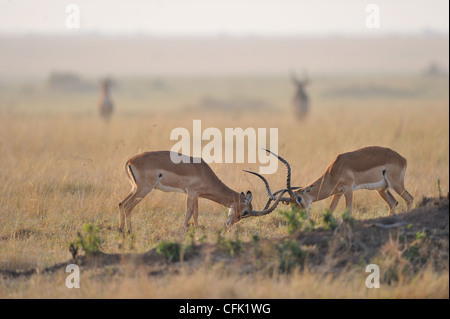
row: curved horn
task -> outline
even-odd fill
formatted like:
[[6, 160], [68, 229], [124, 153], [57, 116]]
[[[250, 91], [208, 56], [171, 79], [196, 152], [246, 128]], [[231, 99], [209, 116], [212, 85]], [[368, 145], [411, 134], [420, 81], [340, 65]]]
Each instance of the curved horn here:
[[[287, 191], [287, 189], [281, 189], [277, 191], [272, 194], [275, 198], [276, 196], [277, 195], [282, 191], [285, 190]], [[291, 187], [291, 190], [297, 190], [303, 188], [301, 187]]]
[[278, 158], [287, 168], [287, 178], [286, 182], [287, 190], [291, 198], [294, 198], [295, 196], [292, 190], [290, 181], [291, 177], [291, 171], [290, 164], [283, 158], [278, 155], [267, 149], [265, 149], [265, 150]]
[[282, 197], [287, 190], [283, 190], [277, 197], [274, 203], [270, 208], [261, 210], [262, 211], [252, 211], [254, 210], [247, 212], [250, 214], [247, 216], [263, 216], [268, 214], [272, 212], [277, 207], [279, 202], [282, 200]]
[[[276, 194], [272, 194], [270, 188], [268, 181], [261, 175], [255, 172], [244, 170], [245, 172], [250, 173], [258, 177], [264, 182], [269, 198], [263, 210], [267, 209], [269, 206], [269, 205], [271, 202], [276, 200], [276, 196], [275, 195], [279, 194], [282, 190], [277, 191]], [[290, 202], [290, 198], [286, 197], [282, 197], [281, 200], [282, 201], [285, 203], [289, 203]], [[287, 191], [286, 189], [283, 190]]]
[[252, 171], [244, 170], [246, 172], [254, 175], [259, 177], [264, 183], [266, 188], [267, 193], [272, 200], [275, 200], [275, 196], [271, 193], [270, 187], [267, 180], [261, 175], [257, 173]]

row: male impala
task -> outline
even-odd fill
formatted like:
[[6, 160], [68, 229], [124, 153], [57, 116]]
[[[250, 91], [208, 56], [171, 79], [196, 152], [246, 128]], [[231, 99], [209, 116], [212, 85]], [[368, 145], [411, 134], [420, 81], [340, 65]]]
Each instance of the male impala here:
[[110, 119], [114, 109], [114, 105], [110, 96], [110, 89], [112, 82], [109, 78], [105, 78], [105, 79], [100, 80], [101, 94], [98, 104], [98, 110], [100, 115], [105, 121], [109, 121], [109, 119]]
[[303, 188], [293, 188], [290, 184], [290, 165], [286, 160], [268, 150], [266, 150], [279, 158], [288, 168], [287, 188], [272, 194], [268, 190], [270, 198], [268, 203], [275, 198], [273, 197], [281, 192], [288, 191], [290, 198], [283, 198], [279, 199], [284, 202], [289, 201], [296, 204], [300, 207], [307, 210], [309, 219], [309, 210], [311, 203], [333, 196], [329, 209], [333, 213], [343, 195], [346, 200], [346, 207], [350, 215], [352, 210], [353, 191], [360, 189], [377, 190], [382, 199], [388, 204], [390, 209], [389, 214], [394, 213], [398, 203], [389, 190], [390, 187], [395, 191], [406, 201], [408, 211], [411, 207], [413, 202], [413, 198], [404, 187], [404, 178], [407, 165], [406, 159], [391, 149], [377, 146], [372, 146], [359, 149], [355, 151], [338, 155], [335, 160], [331, 163], [322, 176], [307, 187]]
[[293, 103], [294, 111], [297, 117], [301, 119], [305, 118], [309, 110], [309, 98], [306, 92], [306, 87], [309, 83], [309, 80], [305, 74], [302, 80], [298, 79], [294, 74], [291, 74], [291, 80], [295, 87], [295, 94], [293, 99]]
[[230, 208], [226, 225], [230, 226], [241, 219], [253, 216], [261, 216], [269, 213], [275, 209], [286, 190], [280, 192], [272, 207], [259, 211], [253, 211], [252, 206], [252, 193], [248, 190], [246, 194], [236, 192], [228, 187], [217, 177], [208, 164], [202, 160], [196, 163], [191, 156], [186, 159], [185, 155], [176, 154], [185, 157], [179, 164], [171, 161], [171, 152], [167, 151], [145, 152], [128, 160], [125, 168], [132, 187], [131, 191], [119, 205], [120, 213], [120, 221], [119, 230], [123, 231], [126, 219], [128, 232], [131, 232], [131, 213], [134, 207], [148, 194], [154, 189], [166, 192], [179, 192], [187, 194], [186, 212], [184, 226], [187, 227], [190, 219], [194, 215], [194, 225], [198, 226], [198, 197], [209, 199]]

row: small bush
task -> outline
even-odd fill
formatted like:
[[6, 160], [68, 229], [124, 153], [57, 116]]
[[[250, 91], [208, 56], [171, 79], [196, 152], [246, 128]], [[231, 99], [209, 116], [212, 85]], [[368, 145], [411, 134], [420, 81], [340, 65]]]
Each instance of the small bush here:
[[331, 211], [327, 209], [327, 210], [324, 211], [323, 216], [323, 222], [324, 226], [323, 226], [325, 230], [334, 230], [337, 226], [337, 222], [335, 218], [333, 216]]
[[288, 234], [291, 235], [300, 230], [303, 224], [303, 222], [306, 218], [306, 214], [305, 210], [302, 210], [296, 206], [291, 206], [290, 210], [283, 211], [282, 214], [284, 218], [287, 222], [288, 228]]
[[303, 267], [306, 256], [306, 252], [301, 248], [295, 240], [286, 239], [281, 243], [277, 244], [276, 248], [278, 253], [279, 261], [279, 273], [289, 273], [296, 267]]
[[263, 253], [260, 242], [261, 242], [261, 238], [259, 234], [257, 233], [256, 233], [251, 236], [251, 241], [253, 249], [253, 253], [256, 258], [257, 258], [257, 262], [259, 262], [259, 258], [263, 255]]
[[408, 245], [408, 247], [403, 254], [403, 257], [407, 258], [408, 260], [414, 264], [418, 264], [425, 263], [426, 261], [426, 251], [427, 247], [424, 243], [426, 237], [426, 233], [424, 231], [422, 232], [418, 231], [415, 235], [415, 240]]
[[256, 233], [251, 236], [251, 240], [252, 244], [256, 245], [257, 244], [259, 243], [261, 239], [259, 234], [257, 233]]
[[348, 212], [348, 210], [347, 210], [342, 214], [342, 218], [343, 222], [352, 228], [353, 228], [355, 224], [355, 220]]
[[235, 231], [235, 239], [228, 239], [223, 237], [219, 231], [217, 234], [217, 238], [216, 243], [219, 249], [220, 249], [226, 252], [231, 256], [233, 256], [237, 254], [241, 251], [241, 241], [239, 237], [239, 231]]
[[80, 247], [85, 253], [88, 256], [97, 254], [100, 250], [101, 238], [98, 236], [99, 228], [90, 223], [84, 225], [84, 235], [78, 232], [76, 241], [69, 243], [69, 249], [74, 259], [76, 256]]
[[73, 259], [75, 260], [78, 254], [78, 249], [79, 249], [77, 245], [75, 243], [71, 242], [70, 244], [69, 242], [69, 250], [71, 254]]
[[156, 253], [164, 255], [167, 261], [172, 262], [176, 262], [180, 261], [181, 246], [179, 243], [173, 242], [162, 242], [157, 246]]

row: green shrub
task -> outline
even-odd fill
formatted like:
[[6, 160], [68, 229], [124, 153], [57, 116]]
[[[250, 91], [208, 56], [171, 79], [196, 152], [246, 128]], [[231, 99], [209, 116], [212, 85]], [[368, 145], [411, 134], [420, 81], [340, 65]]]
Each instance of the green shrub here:
[[423, 231], [418, 231], [415, 235], [415, 240], [411, 243], [410, 243], [408, 248], [407, 248], [403, 254], [403, 256], [409, 260], [411, 262], [415, 264], [427, 262], [426, 261], [424, 257], [426, 256], [422, 256], [424, 253], [424, 249], [426, 249], [426, 245], [424, 248], [424, 241], [426, 237], [426, 233]]
[[179, 243], [173, 242], [162, 242], [157, 246], [156, 253], [164, 255], [167, 261], [172, 262], [177, 262], [180, 260], [181, 246]]
[[94, 226], [94, 225], [90, 223], [84, 225], [84, 234], [78, 232], [76, 241], [69, 243], [69, 250], [74, 258], [76, 257], [79, 247], [86, 253], [84, 254], [88, 256], [97, 254], [100, 250], [101, 239], [98, 235], [99, 231], [98, 227]]
[[333, 230], [337, 227], [337, 223], [335, 218], [333, 216], [331, 211], [327, 209], [327, 210], [324, 211], [323, 215], [323, 219], [324, 229], [327, 230]]
[[294, 234], [298, 230], [302, 228], [303, 222], [306, 218], [306, 214], [305, 210], [302, 210], [296, 206], [291, 206], [289, 210], [283, 211], [282, 214], [283, 218], [287, 221], [288, 229], [288, 234], [290, 235]]
[[278, 253], [279, 263], [279, 273], [289, 273], [296, 267], [303, 267], [306, 256], [306, 252], [298, 245], [297, 241], [289, 239], [285, 239], [282, 243], [277, 244], [276, 248]]
[[231, 256], [233, 256], [237, 254], [241, 251], [241, 241], [239, 237], [239, 232], [238, 229], [235, 233], [235, 239], [228, 239], [223, 237], [219, 231], [217, 234], [217, 238], [216, 243], [219, 249], [220, 249], [226, 252]]
[[355, 221], [354, 217], [353, 217], [349, 214], [347, 208], [342, 215], [342, 218], [343, 222], [352, 228], [353, 228], [356, 221]]

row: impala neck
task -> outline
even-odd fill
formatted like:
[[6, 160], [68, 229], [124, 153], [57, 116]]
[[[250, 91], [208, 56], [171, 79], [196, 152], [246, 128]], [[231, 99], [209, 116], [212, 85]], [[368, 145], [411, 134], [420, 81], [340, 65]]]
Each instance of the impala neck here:
[[313, 201], [319, 201], [323, 199], [327, 198], [339, 192], [337, 185], [333, 185], [333, 184], [329, 175], [327, 171], [324, 174], [311, 184], [309, 184], [313, 186], [309, 194], [313, 199]]
[[202, 197], [209, 199], [227, 207], [230, 207], [242, 201], [241, 194], [233, 190], [220, 181], [221, 182], [214, 185], [214, 186], [209, 188]]

